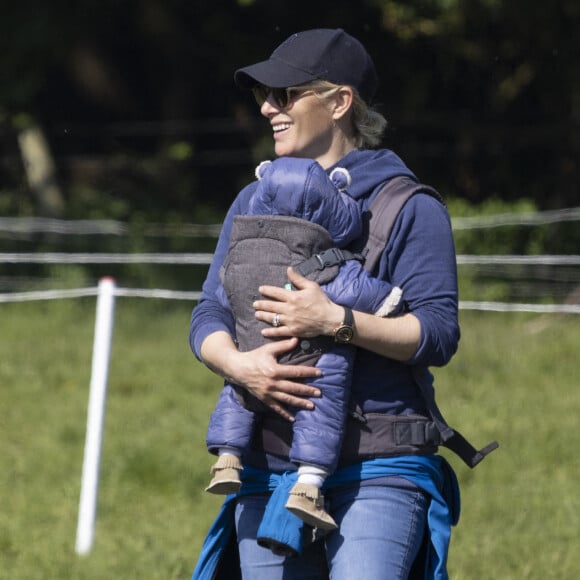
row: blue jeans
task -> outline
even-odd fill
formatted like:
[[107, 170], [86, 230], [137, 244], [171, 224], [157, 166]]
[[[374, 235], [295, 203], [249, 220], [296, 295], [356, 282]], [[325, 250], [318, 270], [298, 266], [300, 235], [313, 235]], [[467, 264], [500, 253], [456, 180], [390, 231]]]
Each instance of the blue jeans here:
[[243, 580], [324, 580], [330, 578], [334, 580], [394, 580], [407, 578], [414, 560], [418, 553], [426, 531], [428, 500], [421, 490], [411, 488], [366, 484], [333, 489], [326, 492], [327, 506], [339, 526], [338, 530], [332, 532], [322, 540], [307, 546], [299, 558], [284, 558], [273, 554], [269, 549], [260, 547], [256, 541], [257, 531], [268, 499], [267, 495], [246, 496], [239, 498], [236, 510], [236, 523]]

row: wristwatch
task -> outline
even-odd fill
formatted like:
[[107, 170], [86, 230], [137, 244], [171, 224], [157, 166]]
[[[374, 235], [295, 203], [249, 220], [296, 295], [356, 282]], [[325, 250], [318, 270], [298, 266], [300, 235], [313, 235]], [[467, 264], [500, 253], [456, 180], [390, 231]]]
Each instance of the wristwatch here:
[[354, 318], [352, 309], [348, 307], [344, 307], [344, 318], [342, 323], [339, 327], [335, 329], [334, 334], [334, 338], [335, 342], [340, 343], [347, 344], [351, 342], [353, 338], [354, 332], [353, 326], [354, 324]]

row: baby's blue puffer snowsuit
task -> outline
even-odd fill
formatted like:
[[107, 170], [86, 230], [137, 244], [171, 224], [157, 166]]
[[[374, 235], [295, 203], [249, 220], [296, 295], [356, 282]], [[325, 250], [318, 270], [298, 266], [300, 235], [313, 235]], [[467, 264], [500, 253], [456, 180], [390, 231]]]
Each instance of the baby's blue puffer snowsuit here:
[[[316, 161], [297, 158], [281, 158], [260, 165], [257, 170], [259, 181], [251, 201], [248, 215], [235, 216], [228, 252], [221, 271], [220, 299], [230, 304], [236, 323], [236, 339], [240, 350], [249, 351], [267, 342], [260, 331], [266, 324], [255, 318], [252, 303], [259, 298], [258, 287], [263, 284], [283, 286], [287, 283], [286, 271], [288, 266], [296, 267], [312, 256], [333, 247], [343, 248], [361, 236], [363, 222], [359, 206], [347, 193], [350, 177], [345, 170], [335, 168], [330, 177]], [[332, 472], [337, 466], [348, 408], [355, 346], [335, 343], [329, 336], [313, 339], [302, 339], [296, 349], [281, 359], [284, 364], [314, 364], [322, 370], [322, 376], [308, 382], [323, 392], [312, 411], [301, 410], [296, 413], [290, 459], [297, 464], [305, 463]], [[319, 283], [332, 301], [351, 308], [383, 316], [399, 313], [402, 308], [401, 291], [386, 282], [371, 277], [358, 260], [352, 260], [313, 272], [307, 277]], [[226, 383], [210, 420], [206, 441], [209, 451], [215, 453], [221, 448], [234, 448], [242, 453], [250, 447], [256, 423], [270, 410], [242, 388]]]

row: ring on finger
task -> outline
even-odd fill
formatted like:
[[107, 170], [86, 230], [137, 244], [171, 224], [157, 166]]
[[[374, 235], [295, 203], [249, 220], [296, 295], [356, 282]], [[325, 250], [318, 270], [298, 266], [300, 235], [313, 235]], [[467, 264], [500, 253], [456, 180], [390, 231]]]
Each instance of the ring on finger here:
[[280, 325], [280, 314], [276, 313], [275, 313], [273, 318], [272, 325], [272, 326], [277, 327], [281, 326]]

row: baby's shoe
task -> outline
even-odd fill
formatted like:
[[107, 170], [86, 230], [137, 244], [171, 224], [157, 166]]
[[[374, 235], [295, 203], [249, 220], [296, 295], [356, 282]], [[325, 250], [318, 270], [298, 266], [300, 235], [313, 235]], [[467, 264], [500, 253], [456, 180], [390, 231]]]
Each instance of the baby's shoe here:
[[311, 526], [325, 530], [332, 530], [338, 527], [335, 521], [324, 509], [324, 498], [321, 493], [319, 488], [313, 485], [301, 483], [297, 482], [290, 491], [289, 499], [285, 505], [287, 509]]
[[209, 485], [205, 491], [216, 494], [221, 494], [226, 495], [236, 493], [240, 490], [241, 484], [240, 473], [242, 469], [242, 465], [239, 457], [231, 454], [225, 454], [220, 456], [211, 469], [212, 478]]

